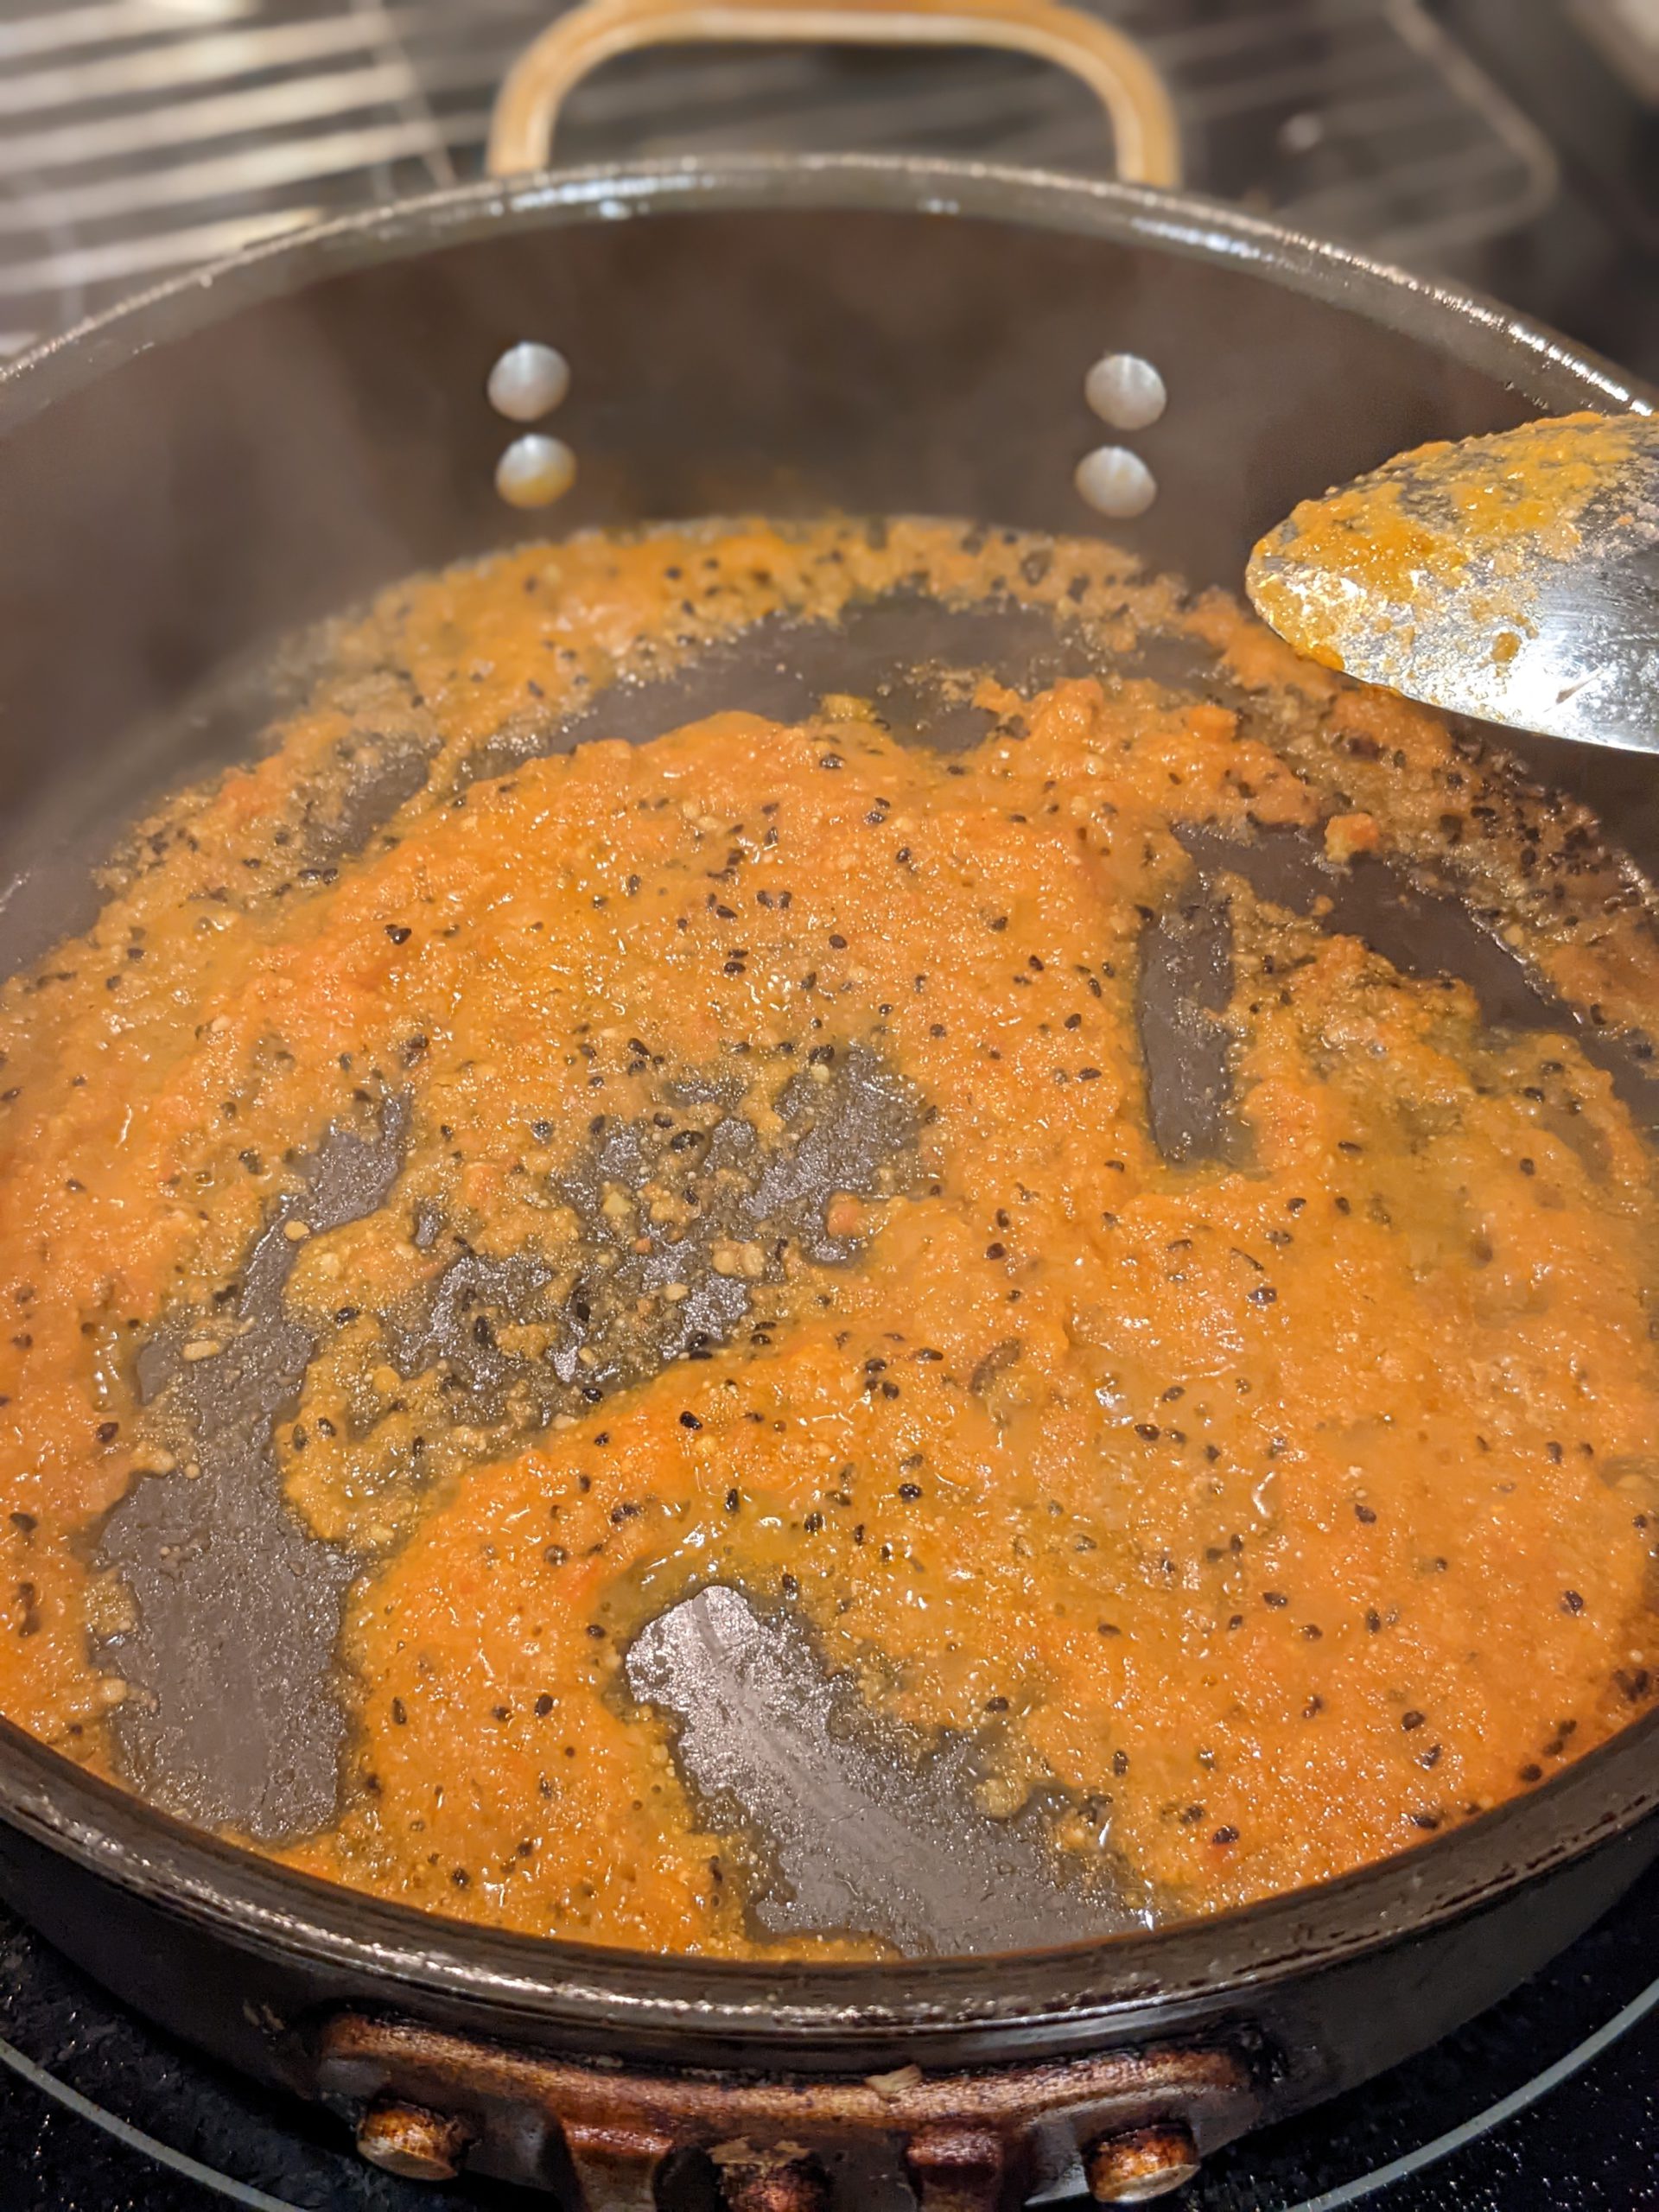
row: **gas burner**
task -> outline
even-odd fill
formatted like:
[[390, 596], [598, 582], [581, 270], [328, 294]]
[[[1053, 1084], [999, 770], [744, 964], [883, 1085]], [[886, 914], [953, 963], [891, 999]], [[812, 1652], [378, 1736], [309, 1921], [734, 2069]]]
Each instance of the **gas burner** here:
[[[1651, 2200], [1651, 2084], [1659, 2068], [1659, 1868], [1611, 1915], [1529, 1986], [1427, 2053], [1310, 2114], [1215, 2154], [1178, 2203], [1196, 2212], [1541, 2212], [1604, 2205], [1620, 2212]], [[0, 1918], [0, 2062], [13, 2077], [0, 2097], [0, 2165], [9, 2175], [7, 2212], [206, 2211], [220, 2202], [271, 2212], [442, 2212], [447, 2207], [529, 2208], [524, 2192], [483, 2183], [409, 2183], [364, 2164], [327, 2116], [257, 2089], [169, 2041], [115, 2004], [20, 1923]]]

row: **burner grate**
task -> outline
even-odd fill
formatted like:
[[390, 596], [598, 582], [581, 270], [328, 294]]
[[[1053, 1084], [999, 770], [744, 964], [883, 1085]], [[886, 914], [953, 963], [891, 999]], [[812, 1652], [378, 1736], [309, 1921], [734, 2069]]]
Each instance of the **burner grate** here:
[[[507, 62], [550, 16], [540, 0], [0, 0], [0, 349], [15, 350], [155, 277], [300, 226], [324, 214], [478, 174], [491, 99]], [[1193, 184], [1422, 264], [1523, 222], [1550, 199], [1556, 177], [1549, 146], [1436, 26], [1421, 0], [1113, 0], [1107, 11], [1141, 41], [1166, 74], [1180, 111]], [[638, 55], [613, 64], [571, 101], [559, 156], [575, 162], [733, 148], [912, 149], [1102, 173], [1110, 158], [1099, 115], [1083, 89], [1044, 65], [1001, 55], [715, 48]]]

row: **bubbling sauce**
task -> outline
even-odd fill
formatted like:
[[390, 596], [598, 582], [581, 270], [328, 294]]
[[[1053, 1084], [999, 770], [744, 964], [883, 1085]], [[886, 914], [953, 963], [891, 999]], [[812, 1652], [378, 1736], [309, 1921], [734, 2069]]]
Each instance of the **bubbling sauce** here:
[[[1189, 599], [1103, 546], [899, 523], [717, 525], [535, 546], [397, 588], [335, 639], [313, 696], [257, 760], [166, 803], [111, 864], [98, 920], [0, 996], [0, 1707], [54, 1747], [329, 1878], [455, 1916], [648, 1950], [753, 1955], [747, 1847], [686, 1795], [662, 1716], [630, 1700], [623, 1656], [642, 1624], [711, 1581], [795, 1609], [823, 1655], [908, 1742], [973, 1737], [983, 1808], [1041, 1807], [1058, 1852], [1167, 1916], [1213, 1911], [1340, 1873], [1476, 1816], [1609, 1736], [1649, 1694], [1659, 1374], [1650, 1325], [1659, 1218], [1649, 1146], [1592, 1039], [1632, 1041], [1659, 1001], [1649, 893], [1571, 807], [1526, 790], [1428, 713], [1300, 662], [1223, 598]], [[237, 1483], [268, 1485], [295, 1556], [326, 1563], [309, 1620], [336, 1793], [296, 1831], [168, 1768], [182, 1694], [156, 1652], [231, 1510], [211, 1379], [254, 1440]], [[1246, 846], [1300, 837], [1332, 892], [1378, 856], [1451, 887], [1580, 1027], [1490, 1022], [1466, 982], [1406, 971], [1331, 923], [1325, 892], [1299, 912], [1211, 861], [1205, 889], [1231, 939], [1224, 988], [1184, 1018], [1220, 1047], [1229, 1084], [1220, 1141], [1179, 1157], [1154, 1134], [1139, 990], [1152, 930], [1194, 897], [1193, 831]], [[766, 616], [821, 625], [895, 590], [1039, 608], [1095, 673], [1027, 687], [933, 672], [973, 741], [948, 753], [896, 735], [880, 699], [830, 694], [789, 725], [732, 709], [633, 744], [607, 732], [640, 678], [671, 678]], [[1154, 636], [1211, 658], [1198, 685], [1135, 673]], [[329, 1135], [381, 1164], [343, 1199], [315, 1164]], [[134, 1529], [172, 1514], [187, 1531], [138, 1572]]]

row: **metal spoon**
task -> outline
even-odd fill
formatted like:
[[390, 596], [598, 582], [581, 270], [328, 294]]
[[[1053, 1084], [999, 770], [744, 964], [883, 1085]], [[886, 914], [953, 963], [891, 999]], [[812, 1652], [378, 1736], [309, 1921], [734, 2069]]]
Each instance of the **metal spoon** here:
[[1325, 664], [1445, 709], [1561, 739], [1635, 751], [1659, 752], [1659, 417], [1584, 414], [1535, 421], [1504, 433], [1425, 446], [1395, 456], [1374, 473], [1300, 506], [1255, 547], [1246, 586], [1257, 613], [1294, 647]]

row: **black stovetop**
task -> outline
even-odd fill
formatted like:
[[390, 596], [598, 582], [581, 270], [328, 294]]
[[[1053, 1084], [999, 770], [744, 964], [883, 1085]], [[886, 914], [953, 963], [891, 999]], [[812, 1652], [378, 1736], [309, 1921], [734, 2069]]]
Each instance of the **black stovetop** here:
[[[1173, 2206], [1182, 2212], [1651, 2212], [1659, 2196], [1659, 1866], [1618, 1910], [1522, 1991], [1422, 2056], [1310, 2115], [1219, 2154]], [[137, 2021], [18, 1923], [0, 1918], [0, 2063], [11, 2071], [0, 2101], [0, 2203], [7, 2212], [222, 2212], [230, 2205], [270, 2212], [528, 2211], [536, 2199], [481, 2182], [440, 2189], [395, 2180], [361, 2164], [332, 2120], [253, 2088]]]

